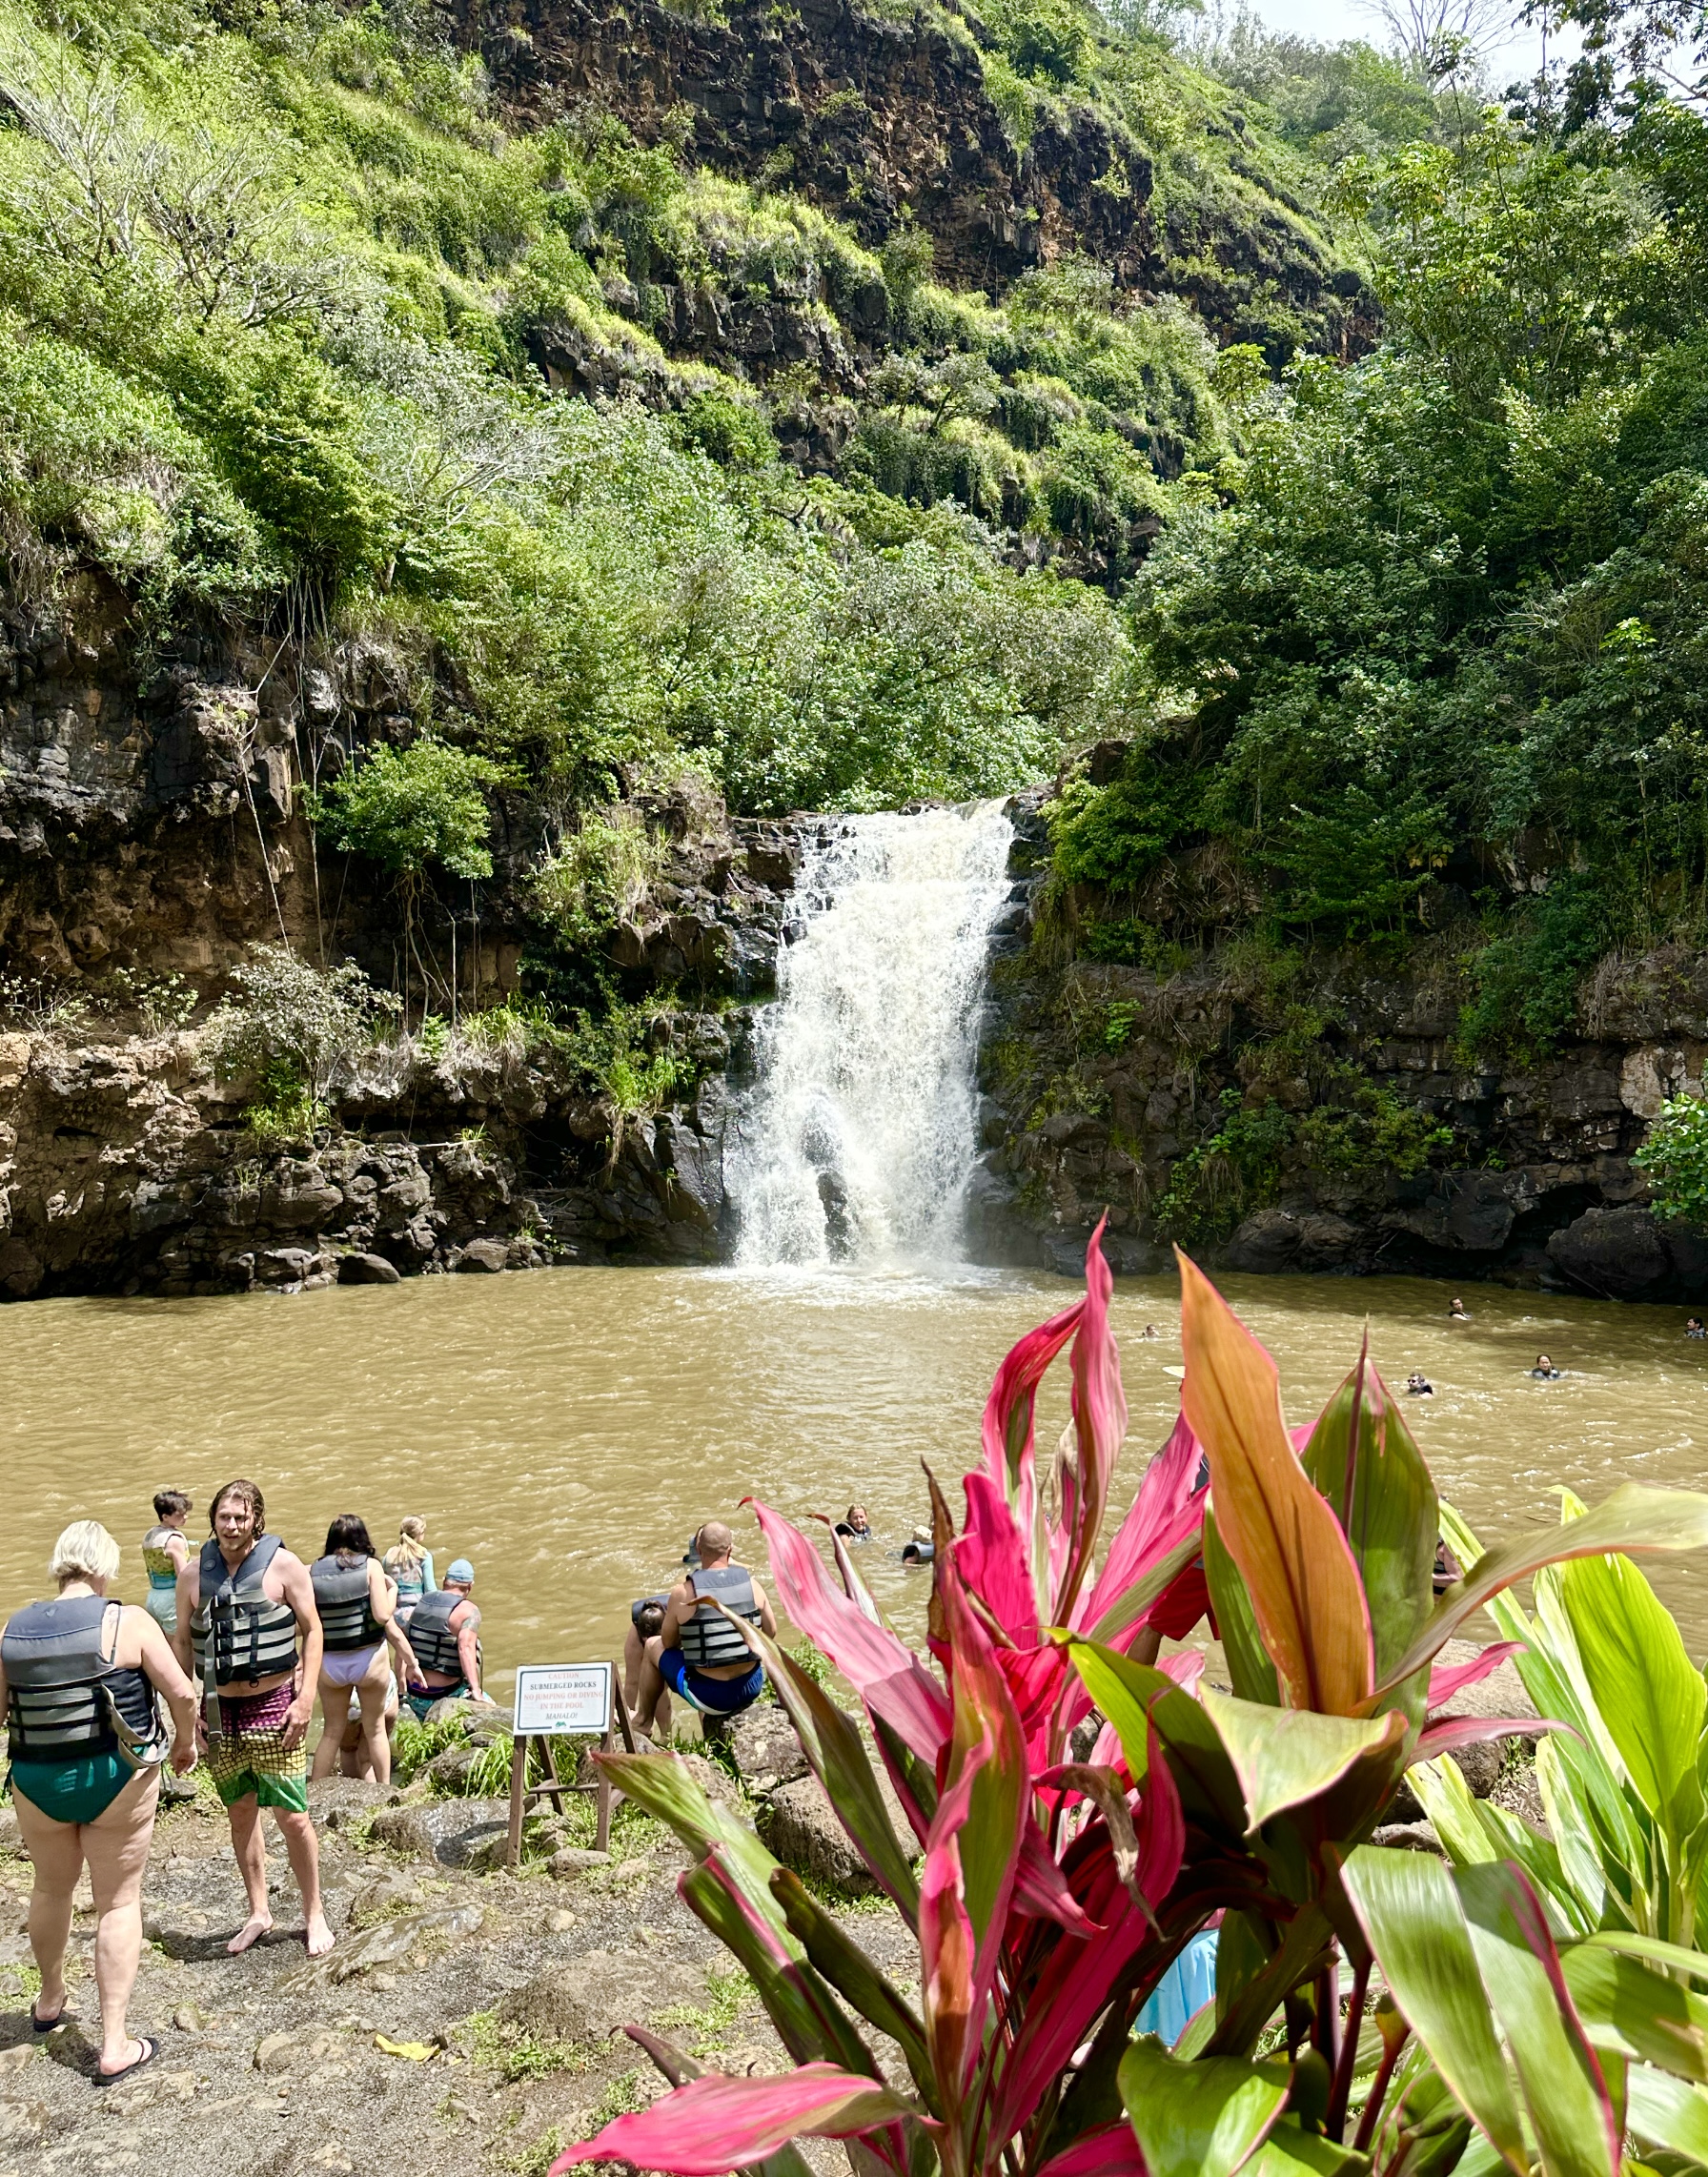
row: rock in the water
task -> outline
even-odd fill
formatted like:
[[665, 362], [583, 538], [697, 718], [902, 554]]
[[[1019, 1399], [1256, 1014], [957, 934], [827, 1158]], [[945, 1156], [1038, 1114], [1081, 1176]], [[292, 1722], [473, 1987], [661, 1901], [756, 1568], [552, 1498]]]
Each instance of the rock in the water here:
[[500, 1272], [507, 1267], [507, 1248], [505, 1243], [495, 1239], [480, 1238], [470, 1241], [465, 1247], [456, 1267], [458, 1272], [490, 1273]]
[[342, 1256], [338, 1269], [338, 1282], [345, 1285], [388, 1285], [400, 1283], [400, 1273], [393, 1264], [380, 1255], [364, 1252], [355, 1252]]
[[719, 1728], [708, 1723], [708, 1737], [714, 1729], [727, 1748], [742, 1785], [754, 1797], [762, 1797], [808, 1774], [808, 1765], [798, 1737], [785, 1712], [771, 1703], [759, 1703]]

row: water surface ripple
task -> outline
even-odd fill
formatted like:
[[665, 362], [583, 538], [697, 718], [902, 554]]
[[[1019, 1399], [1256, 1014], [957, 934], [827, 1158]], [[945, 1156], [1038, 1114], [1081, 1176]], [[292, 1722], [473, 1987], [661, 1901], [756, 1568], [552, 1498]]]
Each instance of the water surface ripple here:
[[[666, 1577], [697, 1521], [760, 1492], [795, 1518], [864, 1500], [882, 1536], [862, 1559], [884, 1603], [911, 1635], [922, 1629], [925, 1581], [893, 1556], [925, 1511], [922, 1456], [947, 1484], [977, 1457], [980, 1414], [991, 1373], [1011, 1340], [1073, 1296], [1064, 1280], [949, 1267], [937, 1272], [600, 1270], [426, 1279], [271, 1299], [53, 1300], [0, 1310], [0, 1429], [10, 1490], [0, 1537], [0, 1608], [42, 1593], [52, 1537], [72, 1516], [99, 1516], [125, 1545], [121, 1590], [141, 1595], [140, 1541], [153, 1488], [173, 1483], [193, 1493], [199, 1530], [212, 1488], [237, 1473], [262, 1482], [270, 1525], [312, 1557], [334, 1513], [359, 1510], [383, 1548], [405, 1511], [423, 1513], [441, 1569], [457, 1552], [475, 1558], [495, 1684], [519, 1661], [577, 1660], [614, 1651], [632, 1597]], [[1374, 1357], [1393, 1386], [1421, 1367], [1440, 1394], [1408, 1406], [1438, 1483], [1487, 1538], [1557, 1516], [1550, 1487], [1563, 1482], [1596, 1499], [1623, 1478], [1693, 1486], [1708, 1484], [1708, 1346], [1681, 1337], [1683, 1312], [1468, 1288], [1469, 1327], [1448, 1326], [1444, 1287], [1421, 1281], [1229, 1278], [1226, 1291], [1279, 1360], [1290, 1419], [1308, 1418], [1352, 1362], [1367, 1311]], [[1123, 1281], [1114, 1302], [1132, 1418], [1119, 1503], [1172, 1422], [1180, 1361], [1173, 1280]], [[1697, 1657], [1708, 1649], [1708, 1565], [1682, 1559], [1657, 1575]], [[1066, 1420], [1065, 1385], [1040, 1414], [1046, 1446]], [[1568, 1372], [1551, 1385], [1525, 1376], [1538, 1348]]]

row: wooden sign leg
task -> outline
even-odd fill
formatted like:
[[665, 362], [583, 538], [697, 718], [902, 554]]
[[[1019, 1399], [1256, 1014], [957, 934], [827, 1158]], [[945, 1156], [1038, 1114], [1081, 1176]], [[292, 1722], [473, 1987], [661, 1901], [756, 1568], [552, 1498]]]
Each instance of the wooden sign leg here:
[[526, 1776], [531, 1740], [526, 1736], [517, 1735], [513, 1740], [513, 1753], [506, 1863], [513, 1870], [520, 1864], [523, 1821], [527, 1798]]
[[620, 1663], [612, 1662], [613, 1706], [626, 1750], [631, 1755], [637, 1752], [636, 1740], [622, 1690], [621, 1668]]
[[[601, 1764], [596, 1764], [600, 1769], [597, 1788], [595, 1850], [608, 1852], [612, 1811], [612, 1785]], [[626, 1719], [620, 1681], [614, 1676], [612, 1689], [612, 1710], [608, 1715], [600, 1751], [608, 1754], [614, 1750], [614, 1720], [617, 1715], [622, 1714], [626, 1737]]]

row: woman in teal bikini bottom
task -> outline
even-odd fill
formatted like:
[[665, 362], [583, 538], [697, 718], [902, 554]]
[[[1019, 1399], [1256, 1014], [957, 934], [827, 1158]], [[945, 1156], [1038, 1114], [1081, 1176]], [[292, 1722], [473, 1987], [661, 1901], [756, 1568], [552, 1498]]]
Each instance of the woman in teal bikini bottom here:
[[121, 1554], [99, 1523], [80, 1520], [61, 1534], [51, 1562], [59, 1596], [15, 1612], [0, 1636], [0, 1694], [7, 1711], [13, 1803], [34, 1873], [28, 1934], [42, 1983], [30, 2015], [36, 2032], [50, 2031], [66, 2010], [64, 1968], [76, 1883], [87, 1863], [99, 1923], [94, 1957], [102, 2029], [95, 2081], [103, 2085], [138, 2068], [156, 2053], [152, 2040], [129, 2036], [125, 2018], [141, 1951], [140, 1888], [152, 1831], [163, 1743], [155, 1694], [166, 1696], [173, 1719], [173, 1767], [184, 1774], [195, 1760], [193, 1690], [150, 1613], [106, 1599]]

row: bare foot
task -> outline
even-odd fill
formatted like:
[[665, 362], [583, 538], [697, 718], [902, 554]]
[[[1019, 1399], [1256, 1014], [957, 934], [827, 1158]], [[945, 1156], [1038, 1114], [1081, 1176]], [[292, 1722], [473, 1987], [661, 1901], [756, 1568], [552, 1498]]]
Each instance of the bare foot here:
[[228, 1954], [238, 1955], [245, 1951], [273, 1927], [273, 1920], [269, 1911], [251, 1916], [228, 1944]]
[[336, 1939], [323, 1914], [316, 1913], [307, 1920], [305, 1933], [307, 1953], [311, 1959], [321, 1957], [331, 1950]]

